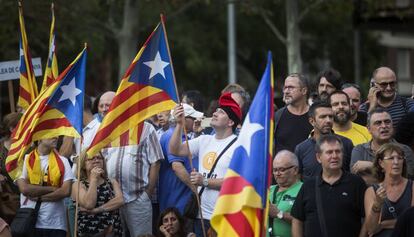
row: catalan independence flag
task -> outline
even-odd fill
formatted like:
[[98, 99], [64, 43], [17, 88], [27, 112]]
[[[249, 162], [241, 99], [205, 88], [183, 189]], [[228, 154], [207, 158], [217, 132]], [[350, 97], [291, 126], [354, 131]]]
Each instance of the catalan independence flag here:
[[33, 68], [32, 64], [32, 60], [30, 52], [26, 33], [22, 6], [19, 0], [19, 10], [20, 32], [19, 52], [20, 58], [20, 64], [19, 71], [20, 69], [20, 74], [19, 95], [17, 104], [25, 110], [29, 107], [29, 106], [35, 99], [38, 95], [38, 90], [36, 82]]
[[[163, 20], [161, 21], [144, 44], [127, 70], [121, 82], [107, 114], [104, 117], [99, 129], [92, 142], [87, 152], [90, 157], [129, 130], [136, 127], [146, 119], [153, 115], [163, 111], [172, 109], [178, 102], [178, 98], [172, 63], [169, 52], [165, 28]], [[141, 137], [138, 133], [137, 137]]]
[[6, 161], [6, 169], [14, 180], [20, 176], [24, 155], [34, 141], [42, 139], [50, 138], [62, 135], [76, 137], [80, 137], [82, 131], [83, 113], [83, 102], [87, 52], [86, 47], [77, 57], [55, 81], [45, 90], [41, 93], [29, 107], [20, 120], [12, 135], [12, 143]]
[[45, 70], [41, 91], [44, 91], [58, 76], [58, 65], [56, 53], [55, 36], [55, 29], [54, 31], [55, 25], [54, 5], [52, 2], [51, 8], [52, 20], [50, 30], [49, 44], [49, 48], [48, 57]]
[[249, 111], [246, 117], [235, 145], [235, 150], [228, 170], [224, 178], [224, 181], [211, 220], [211, 224], [219, 236], [241, 236], [245, 237], [256, 236], [266, 236], [266, 231], [267, 207], [268, 203], [267, 199], [270, 182], [270, 166], [272, 158], [272, 153], [273, 110], [273, 74], [271, 53], [269, 51], [267, 66]]

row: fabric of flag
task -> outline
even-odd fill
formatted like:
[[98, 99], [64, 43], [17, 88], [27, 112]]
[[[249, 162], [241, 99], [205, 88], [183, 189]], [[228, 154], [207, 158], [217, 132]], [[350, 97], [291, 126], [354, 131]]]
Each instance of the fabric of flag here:
[[26, 33], [22, 7], [20, 4], [19, 7], [20, 35], [19, 50], [20, 65], [19, 68], [20, 72], [19, 95], [17, 105], [26, 110], [29, 106], [35, 99], [38, 95], [38, 90], [36, 82], [33, 68], [32, 64], [32, 60], [30, 52]]
[[45, 70], [41, 91], [44, 91], [58, 76], [58, 65], [56, 53], [55, 34], [54, 28], [55, 24], [55, 19], [53, 3], [52, 4], [51, 8], [52, 14], [52, 20], [50, 30], [49, 44], [49, 48], [48, 57]]
[[[87, 152], [89, 157], [91, 157], [114, 140], [118, 138], [130, 129], [135, 127], [151, 116], [166, 110], [172, 109], [178, 101], [178, 97], [171, 59], [170, 57], [165, 28], [162, 20], [149, 37], [132, 62], [124, 76], [109, 109], [108, 113], [104, 117], [99, 129], [92, 142]], [[141, 137], [138, 133], [136, 137]]]
[[6, 161], [6, 169], [14, 180], [20, 176], [24, 155], [34, 141], [55, 137], [62, 135], [74, 137], [80, 137], [82, 132], [83, 112], [84, 85], [85, 81], [86, 62], [87, 52], [85, 48], [57, 79], [45, 90], [41, 93], [29, 107], [20, 120], [12, 134], [12, 143]]
[[273, 74], [271, 53], [269, 51], [267, 66], [253, 101], [244, 122], [237, 140], [235, 144], [235, 148], [232, 159], [224, 179], [211, 221], [213, 227], [219, 236], [241, 236], [245, 237], [254, 236], [266, 236], [266, 223], [268, 207], [268, 203], [267, 199], [270, 182], [270, 166], [272, 158], [272, 153], [273, 110]]

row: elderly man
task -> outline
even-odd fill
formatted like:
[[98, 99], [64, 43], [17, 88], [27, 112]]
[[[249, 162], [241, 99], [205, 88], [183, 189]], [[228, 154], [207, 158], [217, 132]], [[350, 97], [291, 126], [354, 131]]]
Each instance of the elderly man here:
[[320, 138], [316, 144], [316, 156], [318, 161], [322, 167], [322, 172], [312, 179], [305, 180], [292, 208], [291, 214], [293, 218], [292, 223], [292, 237], [313, 236], [323, 236], [327, 237], [331, 236], [340, 237], [359, 236], [362, 225], [362, 219], [364, 216], [364, 195], [366, 188], [364, 181], [358, 176], [342, 171], [343, 157], [343, 148], [341, 139], [337, 136], [333, 135], [325, 135]]
[[269, 214], [269, 232], [270, 236], [291, 237], [291, 223], [292, 219], [290, 212], [297, 195], [303, 183], [299, 180], [298, 167], [298, 160], [294, 153], [286, 150], [281, 150], [275, 157], [273, 161], [273, 175], [277, 185], [272, 185], [270, 188], [269, 199], [270, 197]]
[[334, 113], [334, 118], [333, 129], [336, 134], [343, 136], [351, 140], [354, 146], [363, 143], [367, 142], [372, 138], [366, 127], [352, 122], [351, 117], [349, 98], [345, 92], [341, 91], [335, 91], [329, 96], [328, 100], [331, 106]]
[[365, 126], [367, 125], [367, 113], [359, 110], [361, 103], [361, 92], [360, 87], [356, 84], [350, 83], [346, 83], [342, 85], [342, 91], [346, 93], [350, 99], [351, 111], [351, 121], [360, 125]]
[[98, 107], [98, 114], [97, 116], [100, 122], [101, 122], [103, 118], [106, 114], [108, 111], [113, 99], [115, 96], [115, 92], [111, 91], [106, 91], [108, 92], [103, 93], [99, 100]]
[[399, 121], [409, 112], [414, 110], [414, 100], [410, 98], [405, 98], [398, 95], [396, 89], [397, 83], [397, 79], [395, 74], [390, 68], [386, 67], [380, 67], [373, 72], [373, 86], [370, 88], [368, 96], [368, 101], [361, 105], [361, 110], [367, 112], [371, 111], [378, 107], [386, 109], [386, 110], [391, 116], [394, 128], [398, 125]]
[[[368, 129], [372, 136], [372, 140], [366, 143], [361, 144], [355, 147], [352, 152], [351, 158], [351, 162], [350, 166], [353, 173], [361, 175], [368, 184], [374, 182], [371, 174], [371, 170], [376, 151], [378, 150], [380, 146], [386, 143], [393, 142], [397, 142], [392, 138], [394, 130], [393, 127], [393, 122], [389, 113], [385, 109], [377, 108], [369, 113], [368, 120]], [[414, 178], [414, 158], [413, 151], [407, 145], [400, 144], [403, 148], [407, 164], [407, 173], [410, 178]]]
[[275, 114], [275, 133], [274, 131], [276, 153], [282, 150], [294, 151], [296, 145], [307, 139], [309, 134], [312, 129], [312, 126], [309, 122], [308, 116], [309, 106], [307, 103], [307, 99], [310, 91], [307, 78], [301, 74], [295, 73], [288, 76], [285, 80], [283, 88], [283, 101], [285, 102], [286, 106], [278, 110]]

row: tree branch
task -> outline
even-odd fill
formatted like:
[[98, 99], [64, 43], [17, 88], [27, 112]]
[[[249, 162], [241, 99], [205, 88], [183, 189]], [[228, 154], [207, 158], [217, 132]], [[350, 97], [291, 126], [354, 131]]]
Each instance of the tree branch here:
[[324, 0], [316, 0], [316, 1], [306, 7], [299, 15], [298, 19], [298, 23], [301, 22], [302, 19], [312, 10], [324, 2]]
[[285, 45], [286, 45], [286, 37], [282, 35], [282, 34], [279, 30], [273, 23], [264, 9], [260, 7], [259, 10], [259, 12], [261, 16], [274, 35]]

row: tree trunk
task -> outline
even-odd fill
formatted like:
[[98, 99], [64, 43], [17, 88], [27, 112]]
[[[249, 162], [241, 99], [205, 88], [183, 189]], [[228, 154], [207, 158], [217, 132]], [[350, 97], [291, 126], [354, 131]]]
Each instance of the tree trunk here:
[[286, 32], [287, 30], [286, 44], [288, 63], [288, 73], [294, 73], [296, 72], [301, 73], [302, 71], [302, 63], [300, 45], [300, 35], [301, 33], [299, 27], [298, 7], [299, 1], [297, 0], [286, 0]]
[[138, 18], [139, 9], [138, 4], [139, 0], [125, 0], [122, 27], [117, 36], [118, 47], [119, 51], [119, 81], [123, 76], [125, 74], [126, 70], [131, 63], [137, 52], [138, 46], [138, 27], [139, 23]]

